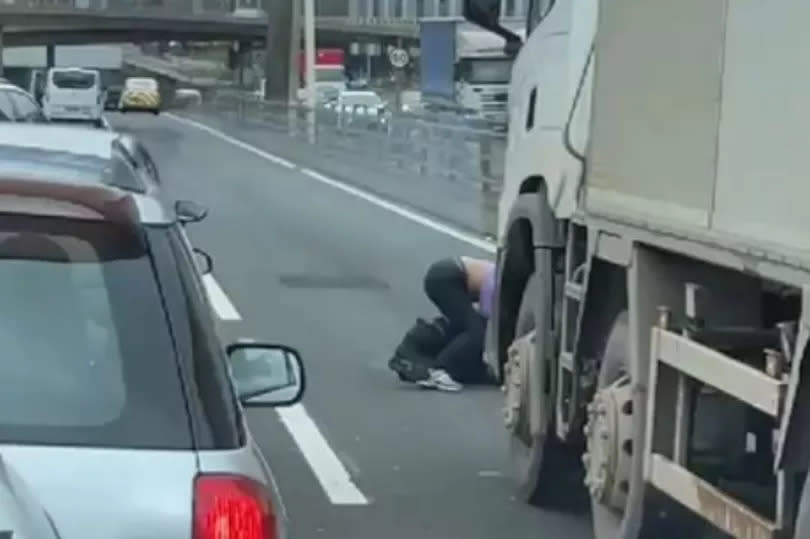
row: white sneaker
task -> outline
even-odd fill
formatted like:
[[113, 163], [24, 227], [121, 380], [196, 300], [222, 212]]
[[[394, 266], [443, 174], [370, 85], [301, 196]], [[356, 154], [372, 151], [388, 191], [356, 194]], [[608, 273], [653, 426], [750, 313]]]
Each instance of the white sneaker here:
[[419, 381], [416, 383], [421, 387], [425, 388], [456, 392], [461, 390], [464, 387], [453, 379], [447, 372], [441, 369], [430, 369], [430, 374], [428, 379]]

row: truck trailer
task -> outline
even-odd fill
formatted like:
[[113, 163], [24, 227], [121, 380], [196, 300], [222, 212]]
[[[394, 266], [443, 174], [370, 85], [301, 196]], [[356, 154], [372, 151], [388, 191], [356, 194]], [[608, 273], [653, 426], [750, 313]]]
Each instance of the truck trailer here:
[[[806, 366], [810, 328], [810, 212], [801, 200], [810, 187], [804, 151], [810, 127], [810, 72], [806, 69], [808, 1], [737, 2], [726, 0], [531, 0], [525, 38], [513, 67], [509, 92], [509, 122], [504, 184], [499, 204], [496, 295], [487, 336], [485, 361], [504, 386], [504, 417], [516, 490], [523, 499], [542, 506], [559, 508], [585, 501], [589, 504], [596, 539], [663, 537], [810, 538], [810, 366]], [[464, 17], [483, 28], [503, 36], [498, 0], [464, 0]]]

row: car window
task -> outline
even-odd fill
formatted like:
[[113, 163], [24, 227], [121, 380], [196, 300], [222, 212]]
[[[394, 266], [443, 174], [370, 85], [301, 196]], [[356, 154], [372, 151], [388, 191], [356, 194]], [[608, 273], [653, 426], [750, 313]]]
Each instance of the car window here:
[[58, 89], [91, 89], [97, 84], [98, 74], [92, 71], [76, 70], [73, 69], [69, 70], [53, 70], [51, 73], [51, 81]]
[[8, 95], [11, 92], [7, 91], [0, 91], [0, 121], [15, 121], [15, 115], [13, 107]]
[[193, 447], [175, 353], [146, 241], [122, 226], [103, 221], [85, 221], [40, 217], [7, 216], [0, 218], [0, 322], [0, 382], [0, 443], [87, 445], [107, 447], [180, 449]]
[[40, 108], [32, 98], [21, 92], [14, 91], [7, 94], [13, 104], [16, 111], [17, 120], [29, 122], [42, 122], [46, 120]]
[[240, 438], [241, 419], [236, 397], [227, 368], [227, 358], [218, 336], [211, 306], [191, 252], [184, 230], [178, 226], [172, 230], [170, 235], [172, 248], [175, 254], [190, 330], [193, 364], [192, 375], [200, 394], [199, 400], [209, 431], [213, 438], [214, 448], [231, 448], [234, 438]]
[[138, 168], [144, 172], [152, 182], [159, 183], [159, 178], [156, 165], [155, 164], [148, 152], [143, 145], [136, 141], [133, 145], [133, 156]]
[[146, 192], [146, 186], [136, 170], [137, 164], [133, 162], [133, 158], [125, 151], [114, 150], [112, 154], [111, 163], [109, 170], [110, 177], [113, 183], [120, 188], [140, 193]]
[[126, 88], [131, 90], [135, 90], [156, 91], [158, 87], [157, 82], [153, 79], [136, 78], [132, 79], [127, 79], [125, 83]]

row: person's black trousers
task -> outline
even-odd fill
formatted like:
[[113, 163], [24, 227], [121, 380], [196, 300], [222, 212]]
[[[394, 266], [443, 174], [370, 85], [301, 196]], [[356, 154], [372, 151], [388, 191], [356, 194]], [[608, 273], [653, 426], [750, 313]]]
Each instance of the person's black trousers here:
[[449, 321], [449, 334], [453, 336], [436, 358], [435, 367], [444, 369], [455, 379], [463, 383], [485, 383], [490, 379], [482, 359], [486, 326], [486, 320], [474, 307], [474, 302], [468, 289], [466, 272], [460, 260], [456, 258], [448, 258], [432, 264], [425, 275], [424, 284], [425, 293], [442, 314]]

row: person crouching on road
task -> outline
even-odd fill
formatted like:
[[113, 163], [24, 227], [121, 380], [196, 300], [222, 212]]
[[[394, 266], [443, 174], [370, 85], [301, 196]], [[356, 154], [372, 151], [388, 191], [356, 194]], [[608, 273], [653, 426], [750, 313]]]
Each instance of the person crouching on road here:
[[[495, 265], [492, 261], [466, 257], [455, 257], [437, 261], [428, 268], [424, 280], [425, 293], [446, 319], [446, 333], [449, 339], [437, 355], [416, 379], [412, 376], [414, 369], [409, 370], [410, 380], [423, 387], [449, 391], [458, 391], [462, 389], [461, 381], [468, 383], [485, 383], [490, 379], [483, 361], [483, 350], [487, 320], [490, 315], [495, 279]], [[391, 368], [403, 375], [397, 367], [396, 358], [392, 361]]]

